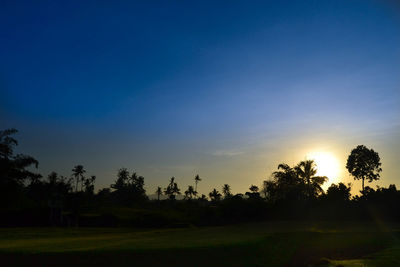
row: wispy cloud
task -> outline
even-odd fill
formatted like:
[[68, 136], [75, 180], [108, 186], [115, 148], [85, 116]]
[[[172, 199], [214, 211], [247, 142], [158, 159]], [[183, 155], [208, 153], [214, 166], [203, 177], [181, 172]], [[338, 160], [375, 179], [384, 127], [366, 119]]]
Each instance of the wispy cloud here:
[[215, 150], [217, 151], [212, 151], [210, 154], [214, 156], [226, 156], [230, 157], [237, 156], [245, 153], [243, 152], [245, 151], [235, 150]]

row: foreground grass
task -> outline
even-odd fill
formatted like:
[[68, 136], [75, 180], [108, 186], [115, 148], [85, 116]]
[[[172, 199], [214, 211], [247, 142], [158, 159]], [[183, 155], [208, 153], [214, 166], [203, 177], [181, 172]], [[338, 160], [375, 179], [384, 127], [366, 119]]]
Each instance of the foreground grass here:
[[400, 266], [400, 245], [398, 241], [396, 244], [380, 251], [369, 255], [365, 255], [362, 257], [356, 259], [338, 260], [330, 260], [328, 266], [386, 266]]
[[400, 257], [399, 244], [399, 228], [395, 225], [380, 225], [365, 223], [308, 223], [276, 222], [214, 227], [175, 229], [117, 229], [82, 228], [78, 229], [48, 228], [36, 228], [0, 229], [0, 259], [3, 265], [25, 266], [40, 265], [74, 266], [78, 265], [103, 266], [153, 266], [157, 265], [186, 266], [280, 266], [290, 265], [363, 266], [398, 266]]

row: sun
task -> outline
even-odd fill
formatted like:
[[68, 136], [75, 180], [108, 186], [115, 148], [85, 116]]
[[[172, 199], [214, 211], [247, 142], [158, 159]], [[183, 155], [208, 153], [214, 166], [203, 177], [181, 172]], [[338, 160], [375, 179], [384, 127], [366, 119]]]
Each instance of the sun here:
[[339, 163], [337, 159], [332, 153], [326, 152], [311, 152], [306, 155], [307, 159], [315, 160], [313, 161], [315, 162], [317, 169], [317, 176], [327, 176], [329, 179], [328, 184], [335, 182], [338, 179], [340, 167], [339, 168]]

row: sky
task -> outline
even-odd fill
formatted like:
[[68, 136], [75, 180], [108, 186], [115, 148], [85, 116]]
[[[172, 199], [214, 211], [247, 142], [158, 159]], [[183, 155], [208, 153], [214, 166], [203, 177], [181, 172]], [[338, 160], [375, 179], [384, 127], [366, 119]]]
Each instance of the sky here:
[[362, 143], [380, 154], [383, 170], [380, 181], [368, 185], [376, 185], [400, 184], [400, 6], [394, 1], [335, 1], [26, 1], [0, 1], [0, 129], [18, 128], [19, 151], [34, 157], [40, 161], [39, 172], [45, 176], [52, 170], [68, 177], [74, 165], [83, 164], [89, 175], [97, 175], [96, 188], [108, 187], [116, 178], [117, 170], [123, 166], [145, 177], [145, 186], [149, 194], [155, 191], [157, 186], [165, 187], [173, 175], [182, 189], [193, 183], [196, 173], [202, 178], [197, 191], [206, 194], [228, 182], [234, 192], [245, 192], [251, 184], [259, 185], [270, 176], [280, 162], [294, 165], [312, 155], [326, 154], [334, 158], [338, 167], [324, 188], [333, 182], [353, 182], [353, 194], [361, 189], [361, 181], [354, 181], [345, 168], [347, 157], [352, 149]]

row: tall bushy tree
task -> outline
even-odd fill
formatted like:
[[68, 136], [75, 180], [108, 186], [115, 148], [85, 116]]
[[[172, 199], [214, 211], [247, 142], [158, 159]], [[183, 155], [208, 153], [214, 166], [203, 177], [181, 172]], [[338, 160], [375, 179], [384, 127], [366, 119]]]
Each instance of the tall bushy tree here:
[[146, 198], [144, 186], [144, 177], [142, 176], [138, 176], [136, 172], [133, 172], [129, 180], [129, 185], [131, 189], [133, 195], [138, 198]]
[[274, 193], [275, 189], [275, 183], [273, 181], [269, 180], [265, 180], [262, 185], [261, 192], [263, 195], [265, 199], [270, 200], [272, 201], [271, 197], [276, 193]]
[[25, 155], [21, 154], [14, 154], [14, 147], [18, 145], [18, 143], [16, 139], [11, 136], [19, 132], [15, 129], [7, 129], [0, 132], [0, 183], [16, 183], [20, 185], [27, 179], [36, 180], [41, 177], [39, 174], [27, 170], [28, 167], [33, 166], [37, 168], [39, 164], [37, 160], [30, 156]]
[[30, 156], [19, 154], [14, 154], [14, 149], [18, 144], [17, 140], [12, 136], [18, 132], [16, 129], [7, 129], [0, 132], [0, 198], [1, 206], [5, 205], [4, 208], [18, 207], [18, 200], [22, 198], [22, 189], [25, 181], [29, 180], [32, 182], [38, 182], [42, 175], [29, 171], [28, 168], [32, 166], [36, 168], [38, 167], [38, 161]]
[[365, 145], [359, 145], [352, 150], [348, 158], [347, 162], [346, 167], [350, 174], [357, 180], [362, 179], [362, 190], [364, 193], [364, 180], [371, 182], [375, 180], [379, 180], [380, 176], [380, 172], [382, 171], [380, 159], [379, 154], [372, 149], [368, 149]]

